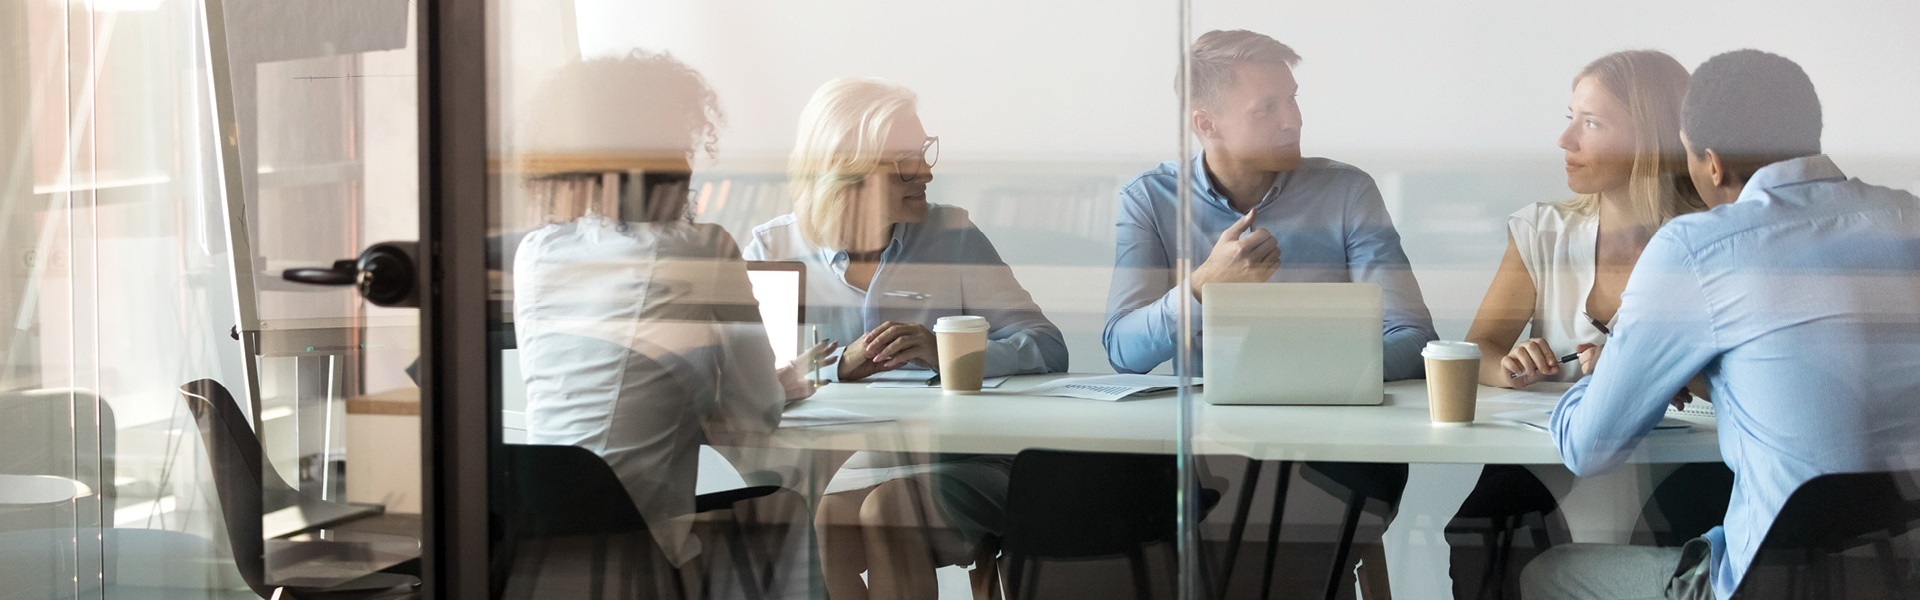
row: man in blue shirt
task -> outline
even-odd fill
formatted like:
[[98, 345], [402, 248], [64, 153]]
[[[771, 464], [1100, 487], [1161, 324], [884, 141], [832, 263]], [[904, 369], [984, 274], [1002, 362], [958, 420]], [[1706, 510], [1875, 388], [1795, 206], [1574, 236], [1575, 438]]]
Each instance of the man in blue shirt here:
[[1848, 178], [1820, 150], [1821, 110], [1811, 82], [1797, 64], [1776, 55], [1744, 49], [1714, 57], [1696, 69], [1683, 110], [1683, 136], [1693, 180], [1712, 210], [1673, 219], [1646, 247], [1622, 296], [1619, 322], [1594, 372], [1566, 392], [1552, 418], [1552, 436], [1570, 470], [1585, 476], [1620, 466], [1661, 417], [1669, 400], [1695, 374], [1705, 375], [1715, 404], [1723, 458], [1737, 476], [1724, 524], [1681, 548], [1560, 546], [1527, 566], [1522, 587], [1527, 598], [1730, 598], [1787, 497], [1818, 474], [1909, 469], [1920, 462], [1920, 311], [1920, 197]]
[[1175, 246], [1181, 213], [1177, 198], [1179, 161], [1169, 161], [1139, 176], [1122, 189], [1117, 227], [1117, 258], [1102, 341], [1112, 366], [1120, 372], [1145, 373], [1173, 358], [1177, 350], [1179, 303], [1188, 303], [1197, 335], [1201, 289], [1213, 282], [1367, 282], [1381, 285], [1385, 310], [1383, 331], [1385, 379], [1419, 378], [1423, 370], [1419, 352], [1426, 342], [1437, 338], [1408, 261], [1373, 179], [1358, 168], [1323, 158], [1302, 158], [1299, 144], [1302, 121], [1292, 69], [1300, 57], [1288, 47], [1258, 32], [1212, 31], [1199, 38], [1192, 49], [1193, 130], [1204, 150], [1191, 158], [1193, 210], [1189, 247], [1184, 253], [1194, 261], [1190, 298], [1179, 298], [1177, 262], [1184, 252]]

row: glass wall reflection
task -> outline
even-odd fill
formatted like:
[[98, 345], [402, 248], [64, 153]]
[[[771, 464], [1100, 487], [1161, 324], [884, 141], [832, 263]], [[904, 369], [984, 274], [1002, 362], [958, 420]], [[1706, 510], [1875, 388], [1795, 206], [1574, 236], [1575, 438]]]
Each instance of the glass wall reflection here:
[[[1177, 408], [1172, 394], [1116, 404], [1044, 395], [1082, 377], [1116, 374], [1102, 343], [1115, 247], [1116, 194], [1129, 179], [1179, 154], [1173, 54], [1110, 38], [1114, 23], [1056, 30], [1089, 14], [1087, 6], [1055, 7], [1013, 25], [974, 9], [864, 5], [741, 8], [706, 4], [648, 6], [579, 2], [568, 17], [519, 3], [497, 3], [493, 41], [508, 58], [494, 65], [500, 234], [515, 345], [503, 362], [505, 528], [512, 565], [506, 595], [527, 598], [573, 589], [606, 596], [951, 597], [988, 594], [1053, 595], [1105, 577], [1116, 591], [1167, 595], [1176, 588]], [[634, 513], [561, 522], [544, 515], [578, 505], [540, 490], [557, 471], [583, 474], [567, 489], [623, 489]], [[1117, 25], [1131, 33], [1175, 41], [1176, 5], [1145, 3]], [[1000, 29], [1007, 43], [983, 45], [977, 30]], [[713, 26], [669, 25], [669, 17]], [[1112, 392], [1089, 383], [1080, 393]]]

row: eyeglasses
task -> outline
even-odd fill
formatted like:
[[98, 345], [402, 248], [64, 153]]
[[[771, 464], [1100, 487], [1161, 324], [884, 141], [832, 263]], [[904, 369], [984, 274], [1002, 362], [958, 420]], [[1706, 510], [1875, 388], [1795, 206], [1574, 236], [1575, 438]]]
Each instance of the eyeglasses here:
[[893, 162], [897, 173], [902, 182], [909, 182], [920, 176], [924, 172], [919, 164], [925, 164], [925, 172], [930, 172], [933, 165], [937, 163], [939, 156], [939, 138], [935, 136], [928, 136], [917, 155], [904, 157]]

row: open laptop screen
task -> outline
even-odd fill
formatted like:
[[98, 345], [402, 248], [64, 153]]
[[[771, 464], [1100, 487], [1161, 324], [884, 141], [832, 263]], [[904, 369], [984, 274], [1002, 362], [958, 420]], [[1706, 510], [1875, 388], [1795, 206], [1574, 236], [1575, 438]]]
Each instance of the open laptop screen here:
[[747, 261], [748, 272], [754, 295], [758, 303], [761, 320], [765, 325], [778, 364], [784, 364], [796, 356], [802, 340], [805, 288], [805, 264], [798, 262], [764, 261]]

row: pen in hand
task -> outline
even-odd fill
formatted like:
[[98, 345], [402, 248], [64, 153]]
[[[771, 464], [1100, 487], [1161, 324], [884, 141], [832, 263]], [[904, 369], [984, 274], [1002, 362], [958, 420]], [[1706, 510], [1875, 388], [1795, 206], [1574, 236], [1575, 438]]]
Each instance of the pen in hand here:
[[[1575, 361], [1579, 359], [1579, 353], [1564, 355], [1558, 359], [1558, 363], [1563, 364]], [[1518, 373], [1509, 373], [1509, 379], [1516, 379], [1527, 374], [1527, 372], [1522, 372]]]

